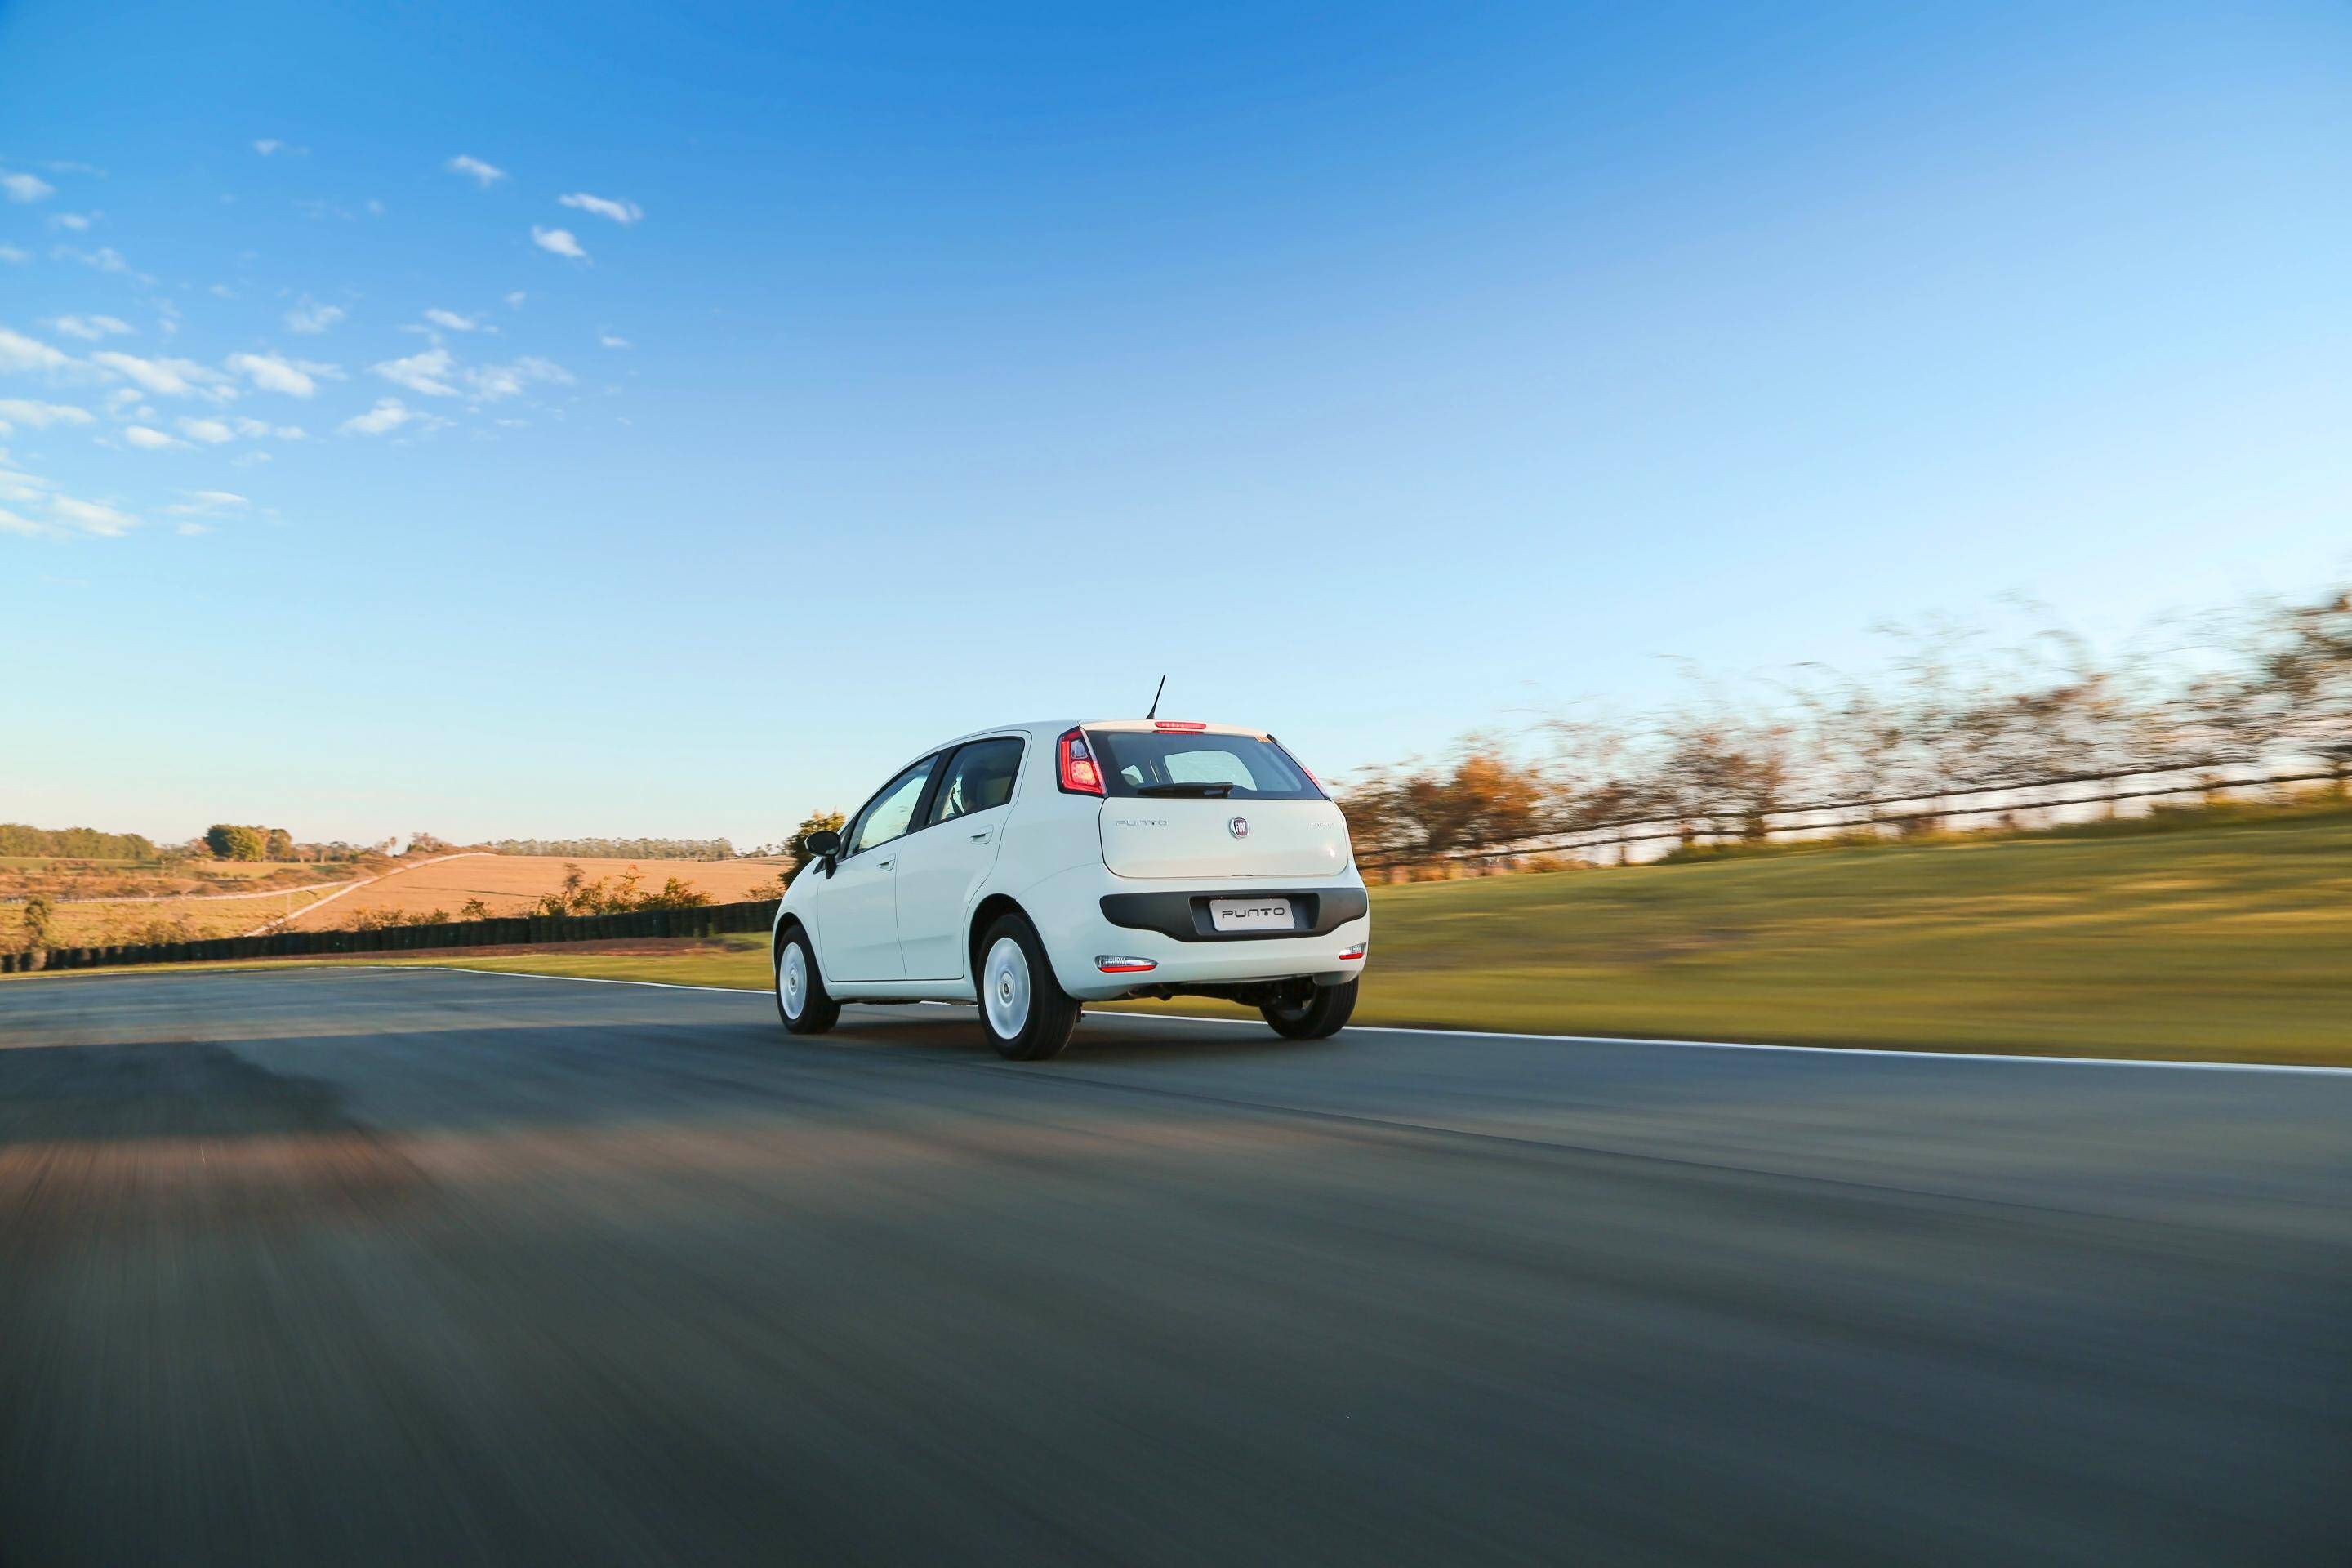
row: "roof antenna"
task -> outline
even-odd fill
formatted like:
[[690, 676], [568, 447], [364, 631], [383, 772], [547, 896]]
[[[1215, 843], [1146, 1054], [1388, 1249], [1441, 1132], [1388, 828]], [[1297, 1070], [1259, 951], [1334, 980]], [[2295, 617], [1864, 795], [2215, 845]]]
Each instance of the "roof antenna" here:
[[1164, 689], [1167, 677], [1163, 674], [1158, 687], [1149, 710], [1145, 717], [1147, 721], [1155, 720], [1158, 703]]

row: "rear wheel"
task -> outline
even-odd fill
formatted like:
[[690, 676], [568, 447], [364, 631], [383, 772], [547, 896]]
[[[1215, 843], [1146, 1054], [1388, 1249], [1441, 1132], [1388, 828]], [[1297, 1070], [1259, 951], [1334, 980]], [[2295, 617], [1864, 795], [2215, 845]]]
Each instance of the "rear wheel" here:
[[1018, 913], [1007, 913], [992, 923], [980, 942], [979, 1002], [983, 1028], [999, 1054], [1012, 1060], [1042, 1060], [1056, 1056], [1068, 1042], [1082, 1010], [1079, 1003], [1062, 989], [1033, 925]]
[[828, 1031], [839, 1018], [840, 1005], [826, 991], [806, 931], [797, 925], [788, 928], [780, 937], [775, 953], [776, 995], [779, 1013], [785, 1028], [793, 1034], [814, 1035]]
[[1292, 1039], [1319, 1039], [1330, 1037], [1344, 1027], [1351, 1016], [1357, 1001], [1360, 980], [1350, 980], [1336, 986], [1315, 985], [1307, 1000], [1297, 1004], [1271, 1004], [1261, 1008], [1262, 1015], [1276, 1032]]

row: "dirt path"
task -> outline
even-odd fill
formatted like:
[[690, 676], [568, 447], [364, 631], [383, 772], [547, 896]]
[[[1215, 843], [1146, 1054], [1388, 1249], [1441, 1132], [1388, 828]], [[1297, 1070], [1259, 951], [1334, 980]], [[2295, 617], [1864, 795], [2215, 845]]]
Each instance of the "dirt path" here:
[[398, 867], [379, 876], [361, 879], [340, 886], [336, 891], [278, 917], [245, 934], [251, 935], [265, 934], [294, 919], [305, 916], [331, 902], [362, 888], [422, 868], [457, 858], [490, 855], [489, 851], [464, 851]]

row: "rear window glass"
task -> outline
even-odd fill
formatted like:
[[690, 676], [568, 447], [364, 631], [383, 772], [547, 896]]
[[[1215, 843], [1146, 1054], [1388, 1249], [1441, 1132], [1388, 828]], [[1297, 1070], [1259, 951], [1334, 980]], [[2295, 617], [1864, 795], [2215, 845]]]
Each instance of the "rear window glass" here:
[[1321, 792], [1278, 747], [1253, 736], [1179, 731], [1094, 731], [1087, 735], [1102, 762], [1107, 792], [1115, 796], [1196, 796], [1240, 799], [1320, 799]]

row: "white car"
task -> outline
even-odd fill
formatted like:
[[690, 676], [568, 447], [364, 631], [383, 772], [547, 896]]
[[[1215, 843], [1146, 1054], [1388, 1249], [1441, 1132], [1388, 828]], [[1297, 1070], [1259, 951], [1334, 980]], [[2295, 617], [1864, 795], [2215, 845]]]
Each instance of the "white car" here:
[[1369, 943], [1369, 901], [1340, 810], [1310, 773], [1264, 731], [1188, 721], [1026, 722], [982, 731], [932, 749], [898, 772], [835, 833], [808, 835], [808, 861], [782, 898], [772, 935], [778, 1008], [788, 1031], [814, 1035], [833, 1026], [843, 1001], [976, 1001], [989, 1039], [1007, 1058], [1049, 1058], [1067, 1043], [1083, 1003], [1127, 997], [1215, 996], [1258, 1007], [1274, 1029], [1295, 1039], [1333, 1035], [1352, 1014]]

